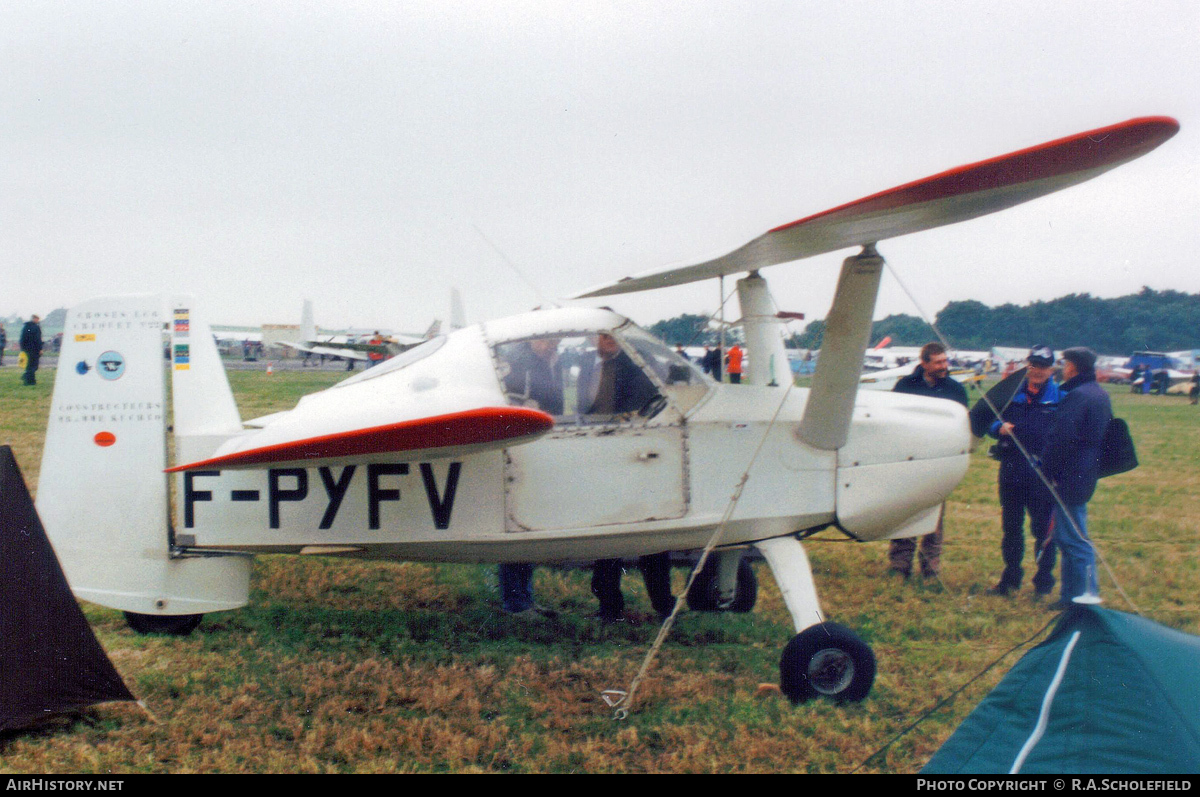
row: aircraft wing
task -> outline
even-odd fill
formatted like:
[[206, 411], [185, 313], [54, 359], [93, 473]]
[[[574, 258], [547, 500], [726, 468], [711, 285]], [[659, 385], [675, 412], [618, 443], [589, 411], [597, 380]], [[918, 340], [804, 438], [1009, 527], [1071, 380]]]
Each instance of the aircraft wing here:
[[347, 347], [327, 346], [320, 345], [310, 347], [309, 351], [315, 354], [342, 358], [359, 361], [368, 361], [369, 357], [365, 352]]
[[344, 348], [335, 346], [313, 345], [283, 341], [279, 341], [279, 344], [305, 353], [335, 357], [360, 361], [365, 361], [369, 359], [366, 353], [350, 348]]
[[[290, 466], [311, 467], [338, 462], [366, 462], [399, 456], [427, 459], [511, 446], [535, 439], [551, 429], [554, 418], [540, 411], [522, 407], [485, 407], [371, 427], [309, 437], [298, 435], [284, 424], [267, 424], [260, 430], [235, 439], [230, 447], [221, 447], [213, 458], [169, 468], [167, 473], [208, 469], [248, 469]], [[286, 427], [275, 435], [272, 428]]]
[[596, 297], [672, 286], [761, 268], [962, 221], [999, 211], [1090, 179], [1155, 149], [1178, 131], [1179, 122], [1168, 117], [1144, 117], [1079, 134], [951, 170], [907, 184], [777, 227], [730, 253], [705, 263], [633, 275], [579, 294], [576, 298]]
[[277, 345], [303, 352], [311, 352], [313, 348], [304, 344], [287, 341], [277, 341]]

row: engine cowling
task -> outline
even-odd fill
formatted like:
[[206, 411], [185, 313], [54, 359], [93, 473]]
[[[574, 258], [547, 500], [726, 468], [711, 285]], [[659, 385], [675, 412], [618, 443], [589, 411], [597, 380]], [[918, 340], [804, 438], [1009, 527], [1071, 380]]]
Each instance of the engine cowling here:
[[836, 510], [838, 524], [846, 533], [863, 540], [910, 536], [934, 530], [938, 508], [963, 478], [969, 463], [970, 435], [966, 410], [958, 402], [891, 393], [860, 395], [846, 444], [838, 451]]

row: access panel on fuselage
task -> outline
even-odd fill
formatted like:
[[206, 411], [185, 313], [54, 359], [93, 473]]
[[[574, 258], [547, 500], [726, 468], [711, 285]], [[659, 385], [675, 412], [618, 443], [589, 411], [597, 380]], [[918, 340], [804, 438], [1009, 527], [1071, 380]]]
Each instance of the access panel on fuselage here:
[[266, 470], [191, 471], [177, 475], [175, 526], [178, 543], [191, 546], [266, 550], [309, 545], [358, 545], [459, 541], [503, 533], [503, 452], [495, 451], [465, 457], [424, 462], [403, 460], [313, 468], [277, 468]]
[[608, 425], [592, 427], [563, 427], [531, 444], [509, 449], [506, 482], [508, 531], [515, 532], [612, 526], [683, 517], [688, 508], [684, 435], [682, 426], [639, 427]]

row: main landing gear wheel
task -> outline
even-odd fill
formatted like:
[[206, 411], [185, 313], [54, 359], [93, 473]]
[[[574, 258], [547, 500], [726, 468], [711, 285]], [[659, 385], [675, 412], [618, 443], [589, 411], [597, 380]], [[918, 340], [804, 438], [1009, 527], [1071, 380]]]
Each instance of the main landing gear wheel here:
[[174, 636], [188, 636], [202, 621], [203, 614], [175, 615], [150, 615], [131, 612], [125, 612], [124, 616], [128, 625], [139, 634], [162, 634]]
[[696, 578], [687, 594], [687, 606], [694, 611], [729, 611], [741, 613], [751, 612], [755, 605], [757, 594], [757, 577], [749, 561], [743, 558], [739, 564], [737, 572], [737, 585], [734, 600], [728, 607], [719, 606], [717, 561], [715, 557], [710, 557]]
[[814, 697], [823, 696], [838, 702], [863, 700], [871, 690], [876, 672], [876, 662], [872, 650], [853, 631], [837, 623], [825, 622], [806, 629], [792, 639], [785, 648], [780, 661], [781, 690], [794, 703], [802, 703]]

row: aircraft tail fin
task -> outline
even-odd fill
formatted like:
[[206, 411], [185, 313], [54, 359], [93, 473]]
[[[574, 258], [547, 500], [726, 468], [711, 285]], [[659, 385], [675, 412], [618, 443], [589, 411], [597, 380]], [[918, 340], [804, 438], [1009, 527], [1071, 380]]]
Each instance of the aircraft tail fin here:
[[457, 288], [451, 288], [450, 330], [452, 331], [465, 328], [467, 325], [464, 307], [460, 293]]
[[305, 298], [302, 308], [300, 340], [301, 343], [310, 343], [317, 340], [312, 301]]
[[[164, 327], [172, 327], [171, 369], [190, 364], [191, 346], [181, 349], [178, 341], [192, 319], [169, 312], [160, 295], [94, 299], [68, 311], [38, 484], [37, 508], [76, 597], [114, 608], [147, 615], [195, 614], [245, 605], [248, 599], [249, 561], [242, 557], [174, 558], [166, 459], [168, 412], [164, 363]], [[215, 354], [215, 344], [206, 326], [204, 343]]]
[[[229, 437], [242, 431], [241, 419], [213, 336], [206, 320], [194, 311], [193, 297], [173, 297], [171, 304], [170, 370], [172, 378], [172, 402], [176, 460], [186, 462], [206, 458]], [[311, 304], [306, 302], [307, 315], [311, 321]]]

